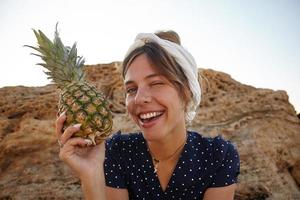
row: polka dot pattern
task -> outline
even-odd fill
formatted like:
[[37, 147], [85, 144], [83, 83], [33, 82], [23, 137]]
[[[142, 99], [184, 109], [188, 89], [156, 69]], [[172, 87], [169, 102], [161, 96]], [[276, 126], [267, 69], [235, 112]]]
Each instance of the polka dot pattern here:
[[156, 173], [154, 173], [154, 168], [150, 154], [147, 148], [146, 142], [141, 133], [123, 134], [119, 132], [110, 139], [106, 141], [106, 155], [104, 164], [104, 168], [106, 181], [106, 185], [115, 188], [125, 188], [128, 190], [130, 199], [202, 199], [207, 188], [212, 187], [221, 187], [230, 185], [237, 182], [237, 177], [239, 173], [239, 156], [237, 150], [233, 144], [218, 136], [214, 138], [206, 138], [195, 132], [188, 132], [187, 142], [184, 147], [183, 151], [175, 168], [165, 191], [163, 191]]

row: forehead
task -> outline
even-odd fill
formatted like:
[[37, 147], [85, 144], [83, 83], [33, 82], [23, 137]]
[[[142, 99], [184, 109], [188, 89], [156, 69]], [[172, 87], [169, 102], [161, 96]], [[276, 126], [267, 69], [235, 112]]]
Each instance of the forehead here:
[[154, 75], [154, 74], [158, 76], [162, 75], [157, 66], [154, 65], [145, 54], [141, 54], [134, 59], [129, 66], [124, 78], [125, 78], [125, 82], [129, 81], [133, 81], [137, 80], [142, 79], [149, 76]]

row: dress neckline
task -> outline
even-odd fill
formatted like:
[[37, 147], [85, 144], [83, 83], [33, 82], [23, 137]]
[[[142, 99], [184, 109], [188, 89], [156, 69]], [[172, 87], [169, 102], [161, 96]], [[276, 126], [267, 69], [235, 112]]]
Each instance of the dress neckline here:
[[187, 133], [186, 141], [182, 150], [179, 156], [179, 158], [172, 172], [171, 176], [165, 189], [164, 191], [159, 180], [158, 174], [153, 171], [155, 171], [155, 167], [152, 161], [152, 157], [150, 152], [147, 146], [147, 143], [142, 134], [141, 132], [141, 134], [143, 142], [142, 141], [143, 147], [146, 151], [146, 160], [150, 160], [150, 169], [146, 175], [145, 173], [145, 176], [149, 176], [149, 178], [154, 179], [156, 184], [159, 186], [161, 194], [162, 193], [167, 193], [171, 187], [173, 183], [174, 183], [176, 178], [176, 174], [178, 173], [180, 162], [181, 164], [184, 160], [184, 157], [187, 152], [188, 146], [188, 144], [190, 140], [190, 133], [188, 130]]

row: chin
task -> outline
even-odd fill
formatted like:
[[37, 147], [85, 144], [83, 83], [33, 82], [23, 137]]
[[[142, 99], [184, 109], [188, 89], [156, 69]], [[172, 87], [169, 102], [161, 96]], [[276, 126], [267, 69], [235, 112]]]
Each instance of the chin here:
[[142, 131], [143, 136], [146, 141], [151, 141], [149, 142], [158, 140], [161, 138], [157, 135], [153, 135], [153, 134]]
[[142, 131], [142, 133], [144, 137], [147, 141], [155, 141], [160, 140], [165, 136], [162, 130], [160, 129], [145, 130], [141, 129]]

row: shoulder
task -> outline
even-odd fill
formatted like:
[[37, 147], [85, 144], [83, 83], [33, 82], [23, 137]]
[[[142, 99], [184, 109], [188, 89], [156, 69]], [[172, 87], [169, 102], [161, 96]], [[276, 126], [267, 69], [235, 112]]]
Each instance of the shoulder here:
[[237, 157], [238, 155], [237, 149], [235, 145], [230, 141], [225, 139], [220, 135], [219, 135], [215, 137], [205, 137], [201, 134], [196, 132], [191, 131], [192, 132], [189, 132], [189, 141], [192, 145], [197, 147], [204, 153], [213, 159], [221, 161], [225, 159], [226, 156], [233, 156]]
[[195, 132], [189, 135], [193, 137], [193, 145], [200, 150], [197, 155], [200, 161], [204, 169], [204, 173], [211, 179], [208, 179], [209, 183], [208, 187], [216, 187], [227, 186], [233, 183], [237, 183], [237, 179], [240, 169], [240, 162], [237, 148], [233, 143], [221, 137], [220, 135], [215, 137], [204, 137], [200, 134]]
[[228, 161], [227, 159], [231, 159], [229, 161], [232, 162], [235, 160], [235, 162], [239, 162], [238, 159], [238, 151], [236, 145], [232, 142], [228, 140], [226, 140], [219, 135], [220, 136], [217, 136], [212, 139], [213, 147], [212, 151], [213, 151], [214, 158], [217, 160], [222, 161], [226, 160], [227, 163]]

